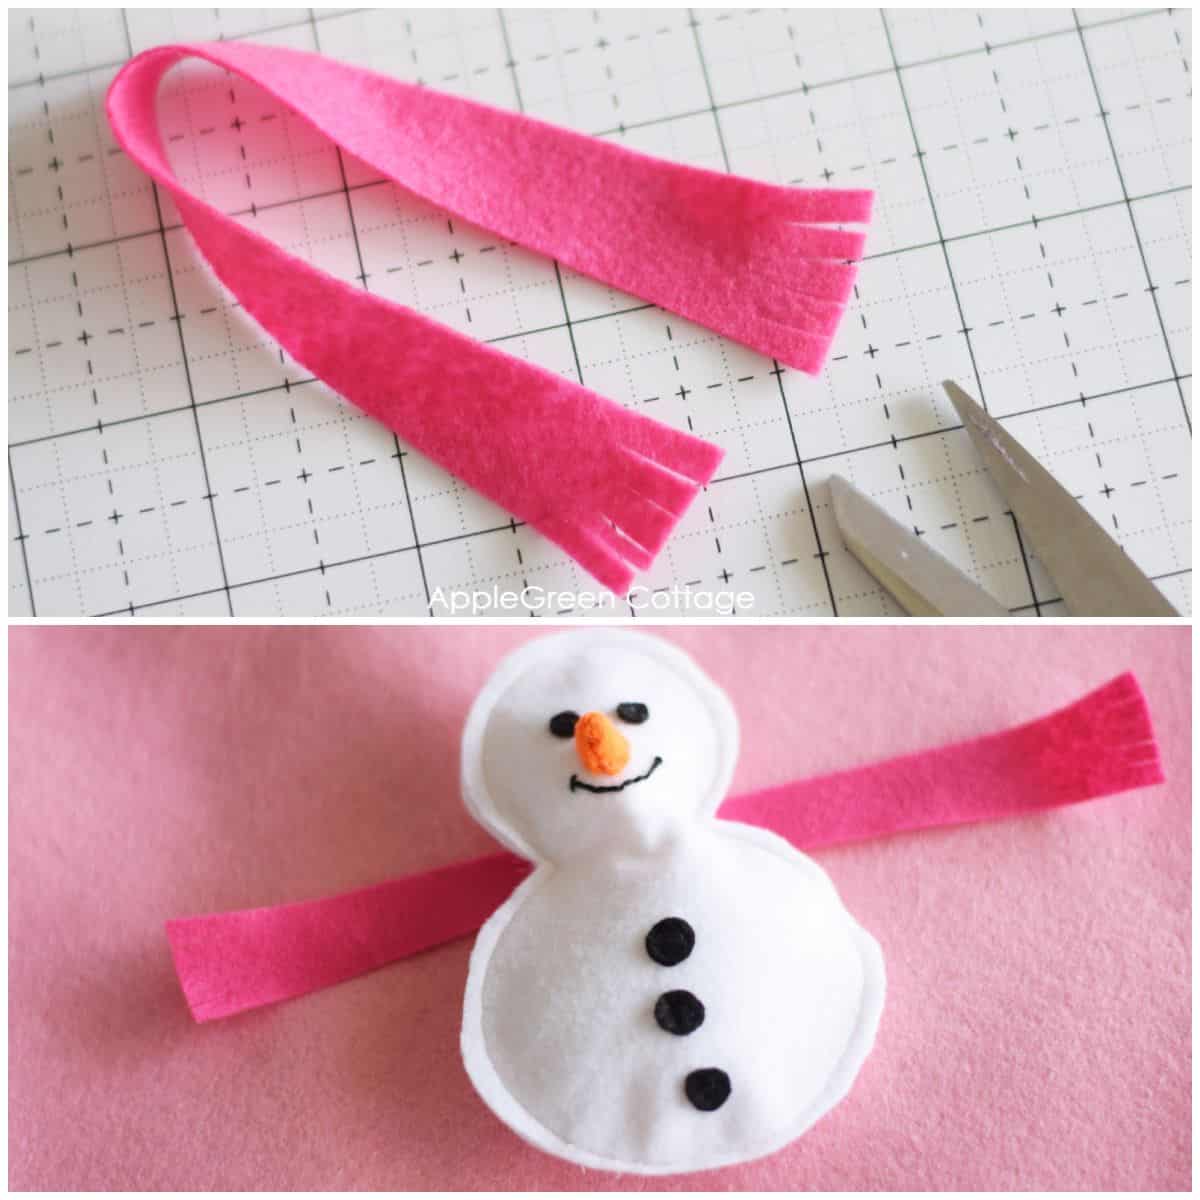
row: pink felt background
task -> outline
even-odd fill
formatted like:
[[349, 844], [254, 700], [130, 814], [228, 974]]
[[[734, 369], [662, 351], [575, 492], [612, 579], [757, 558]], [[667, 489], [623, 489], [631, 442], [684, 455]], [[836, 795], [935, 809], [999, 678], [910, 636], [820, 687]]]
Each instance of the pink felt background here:
[[1165, 755], [1166, 786], [1017, 821], [913, 835], [819, 854], [853, 912], [882, 942], [891, 988], [877, 1047], [849, 1098], [800, 1142], [764, 1162], [699, 1176], [647, 1181], [582, 1171], [518, 1143], [475, 1097], [457, 1060], [456, 1037], [469, 941], [459, 942], [324, 993], [203, 1028], [191, 1024], [173, 978], [161, 922], [174, 915], [313, 897], [486, 850], [490, 844], [455, 800], [456, 736], [471, 697], [503, 650], [532, 635], [527, 629], [23, 628], [10, 633], [10, 1183], [14, 1188], [841, 1189], [918, 1188], [1187, 1188], [1190, 1183], [1190, 685], [1187, 629], [943, 628], [669, 629], [731, 693], [742, 717], [744, 749], [734, 788], [746, 789], [999, 729], [1056, 707], [1129, 667], [1145, 686]]

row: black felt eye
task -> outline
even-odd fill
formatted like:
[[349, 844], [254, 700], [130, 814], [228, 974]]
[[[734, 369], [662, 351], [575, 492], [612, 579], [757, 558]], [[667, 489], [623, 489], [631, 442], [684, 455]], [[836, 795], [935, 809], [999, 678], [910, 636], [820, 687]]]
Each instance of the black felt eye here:
[[617, 705], [617, 715], [624, 722], [632, 724], [642, 724], [649, 718], [649, 709], [644, 703], [636, 702], [625, 702]]
[[570, 738], [574, 736], [575, 727], [579, 719], [579, 714], [572, 711], [567, 710], [558, 713], [552, 717], [549, 723], [550, 732], [555, 736], [561, 738]]

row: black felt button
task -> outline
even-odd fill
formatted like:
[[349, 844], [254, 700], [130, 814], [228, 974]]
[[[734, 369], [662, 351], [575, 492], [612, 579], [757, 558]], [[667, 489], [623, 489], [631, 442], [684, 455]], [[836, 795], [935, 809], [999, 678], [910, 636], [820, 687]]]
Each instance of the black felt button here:
[[731, 1093], [731, 1083], [728, 1074], [719, 1068], [705, 1068], [690, 1072], [685, 1079], [685, 1092], [690, 1103], [700, 1111], [714, 1111], [723, 1105]]
[[617, 705], [617, 716], [624, 722], [634, 724], [644, 723], [649, 717], [648, 707], [642, 702], [624, 702]]
[[668, 1033], [680, 1036], [690, 1034], [700, 1027], [704, 1020], [705, 1010], [703, 1003], [692, 993], [686, 990], [674, 990], [662, 994], [655, 1003], [654, 1016], [659, 1026]]
[[650, 957], [660, 965], [673, 966], [684, 961], [692, 952], [695, 942], [695, 933], [687, 921], [677, 917], [668, 917], [657, 922], [646, 936], [646, 950]]

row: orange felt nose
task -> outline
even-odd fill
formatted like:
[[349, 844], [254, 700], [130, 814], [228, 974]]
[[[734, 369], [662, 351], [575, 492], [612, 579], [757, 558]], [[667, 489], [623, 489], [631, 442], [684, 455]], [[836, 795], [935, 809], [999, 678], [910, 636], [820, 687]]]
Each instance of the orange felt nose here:
[[630, 748], [627, 740], [602, 712], [589, 712], [580, 717], [575, 728], [575, 743], [578, 755], [585, 769], [593, 773], [615, 776], [627, 765], [630, 757]]

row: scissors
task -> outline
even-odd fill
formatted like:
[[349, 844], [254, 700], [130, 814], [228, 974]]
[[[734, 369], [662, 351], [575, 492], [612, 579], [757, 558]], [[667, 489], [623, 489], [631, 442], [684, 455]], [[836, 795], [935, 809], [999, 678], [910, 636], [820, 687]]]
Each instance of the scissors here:
[[[1020, 443], [953, 381], [942, 383], [977, 451], [1020, 526], [1024, 538], [1052, 576], [1071, 615], [1094, 617], [1176, 617], [1181, 616], [1120, 546]], [[1010, 617], [1008, 609], [915, 534], [839, 475], [830, 476], [834, 515], [847, 548], [912, 616]]]

